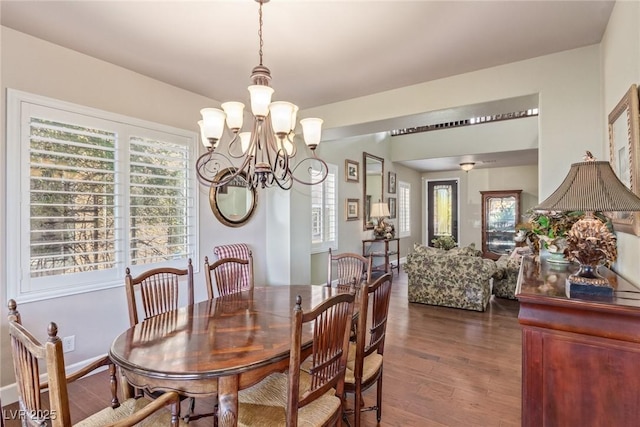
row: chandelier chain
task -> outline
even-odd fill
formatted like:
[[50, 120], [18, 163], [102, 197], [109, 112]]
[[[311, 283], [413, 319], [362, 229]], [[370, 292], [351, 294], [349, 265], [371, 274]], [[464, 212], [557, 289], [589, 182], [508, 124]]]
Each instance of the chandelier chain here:
[[[202, 184], [215, 188], [223, 187], [238, 179], [246, 184], [249, 188], [277, 186], [285, 191], [291, 189], [294, 182], [306, 185], [316, 185], [324, 181], [328, 175], [328, 164], [317, 156], [316, 149], [320, 141], [322, 120], [317, 118], [306, 118], [301, 121], [303, 141], [312, 154], [294, 163], [292, 159], [296, 156], [297, 151], [295, 137], [296, 118], [298, 107], [290, 102], [281, 101], [271, 102], [273, 91], [269, 84], [271, 77], [269, 68], [263, 65], [263, 4], [270, 0], [255, 0], [259, 5], [259, 65], [253, 68], [251, 75], [252, 84], [248, 88], [250, 93], [253, 122], [251, 129], [243, 133], [244, 104], [239, 102], [222, 102], [221, 109], [205, 108], [201, 110], [202, 118], [198, 123], [201, 131], [201, 139], [207, 151], [196, 160], [196, 170], [198, 179]], [[225, 128], [232, 138], [223, 139]]]
[[258, 32], [259, 40], [259, 65], [263, 66], [263, 34], [262, 30], [263, 26], [263, 13], [262, 9], [263, 3], [262, 1], [259, 1], [259, 28]]

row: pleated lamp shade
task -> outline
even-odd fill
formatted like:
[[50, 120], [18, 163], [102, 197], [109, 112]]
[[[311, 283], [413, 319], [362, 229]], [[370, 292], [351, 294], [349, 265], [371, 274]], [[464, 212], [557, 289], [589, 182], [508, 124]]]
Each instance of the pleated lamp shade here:
[[371, 210], [370, 216], [373, 218], [377, 218], [388, 217], [390, 216], [390, 211], [387, 203], [379, 202], [373, 204]]
[[593, 161], [590, 160], [572, 164], [567, 176], [556, 191], [533, 209], [548, 211], [594, 211], [607, 212], [630, 211], [640, 211], [640, 199], [620, 181], [607, 161]]

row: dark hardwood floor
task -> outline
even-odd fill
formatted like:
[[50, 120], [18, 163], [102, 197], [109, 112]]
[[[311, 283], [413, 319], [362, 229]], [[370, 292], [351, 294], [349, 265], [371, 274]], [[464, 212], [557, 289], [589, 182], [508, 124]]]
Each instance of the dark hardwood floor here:
[[[517, 318], [519, 304], [515, 301], [492, 298], [485, 313], [407, 303], [407, 275], [402, 273], [395, 278], [385, 348], [383, 391], [383, 408], [381, 426], [415, 426], [419, 427], [456, 426], [467, 427], [471, 426], [494, 427], [520, 426], [521, 390], [521, 333]], [[77, 422], [88, 414], [109, 404], [109, 388], [107, 376], [104, 372], [84, 379], [70, 387], [73, 422]], [[208, 412], [213, 405], [213, 399], [197, 399], [196, 413]], [[376, 426], [375, 411], [363, 414], [363, 426]], [[193, 427], [213, 426], [213, 420], [209, 417], [190, 422]], [[364, 398], [367, 406], [375, 402], [375, 386], [366, 392]], [[8, 421], [5, 427], [19, 427], [18, 421]], [[5, 411], [18, 408], [16, 404], [5, 406]]]

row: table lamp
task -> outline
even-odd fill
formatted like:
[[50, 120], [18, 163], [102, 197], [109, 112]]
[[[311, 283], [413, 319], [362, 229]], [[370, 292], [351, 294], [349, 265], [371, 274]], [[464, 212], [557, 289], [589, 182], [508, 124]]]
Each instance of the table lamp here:
[[390, 215], [388, 204], [383, 202], [378, 202], [372, 204], [370, 216], [372, 218], [378, 218], [378, 223], [376, 227], [374, 227], [374, 237], [376, 237], [376, 228], [380, 229], [384, 229], [383, 225], [382, 223], [385, 217], [389, 217]]
[[579, 262], [580, 266], [577, 272], [569, 276], [570, 293], [609, 296], [613, 296], [613, 289], [606, 278], [602, 277], [597, 270], [603, 260], [615, 261], [617, 256], [615, 235], [608, 230], [607, 226], [593, 215], [594, 211], [607, 212], [623, 212], [640, 211], [640, 199], [619, 180], [607, 161], [597, 161], [588, 150], [584, 161], [572, 164], [567, 176], [555, 192], [533, 209], [540, 211], [585, 211], [585, 217], [574, 224], [567, 235], [568, 258]]
[[385, 217], [389, 217], [390, 215], [388, 204], [383, 202], [377, 202], [372, 205], [371, 212], [370, 216], [373, 218], [377, 218], [378, 220], [378, 225]]

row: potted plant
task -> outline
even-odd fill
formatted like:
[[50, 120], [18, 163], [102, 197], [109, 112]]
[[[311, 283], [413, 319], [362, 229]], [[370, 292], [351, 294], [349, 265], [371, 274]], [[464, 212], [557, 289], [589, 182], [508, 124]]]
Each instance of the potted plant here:
[[519, 231], [523, 230], [526, 237], [526, 241], [534, 253], [539, 253], [541, 249], [547, 250], [559, 262], [566, 262], [564, 257], [567, 245], [566, 238], [574, 223], [585, 216], [583, 211], [576, 211], [562, 212], [558, 211], [540, 212], [530, 210], [527, 212], [528, 218], [526, 222], [518, 224], [516, 228]]
[[434, 246], [436, 248], [447, 250], [451, 249], [457, 246], [457, 243], [453, 237], [449, 235], [443, 235], [431, 240], [431, 242]]

